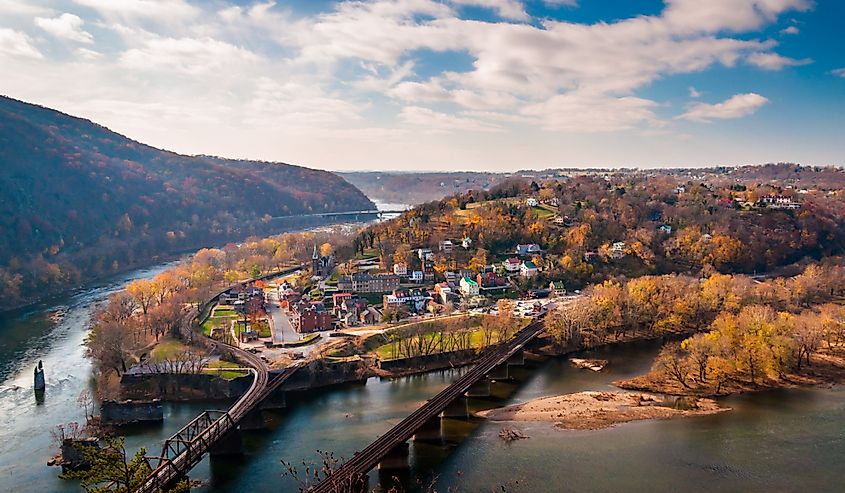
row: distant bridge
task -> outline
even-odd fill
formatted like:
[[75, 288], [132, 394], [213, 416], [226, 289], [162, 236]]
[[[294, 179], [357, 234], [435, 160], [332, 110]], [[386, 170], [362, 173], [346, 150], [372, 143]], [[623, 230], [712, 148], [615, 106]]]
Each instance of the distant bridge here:
[[364, 210], [350, 211], [328, 212], [297, 215], [283, 216], [273, 216], [270, 218], [274, 220], [287, 219], [307, 218], [312, 217], [347, 217], [358, 216], [375, 215], [379, 217], [389, 214], [400, 214], [408, 211], [410, 209], [390, 209], [380, 210], [377, 209], [373, 210]]
[[497, 367], [508, 364], [508, 360], [521, 352], [525, 345], [544, 331], [545, 327], [543, 314], [522, 330], [511, 340], [488, 350], [468, 372], [373, 442], [331, 473], [320, 483], [308, 490], [308, 493], [360, 493], [368, 490], [366, 474], [391, 454], [397, 454], [401, 461], [407, 449], [406, 442], [426, 425], [439, 417], [450, 405], [459, 400], [485, 378], [491, 378]]

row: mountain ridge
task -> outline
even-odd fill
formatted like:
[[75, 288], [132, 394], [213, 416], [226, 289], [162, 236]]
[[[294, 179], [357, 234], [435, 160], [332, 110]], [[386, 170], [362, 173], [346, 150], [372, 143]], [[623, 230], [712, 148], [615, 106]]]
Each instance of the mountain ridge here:
[[334, 173], [291, 164], [184, 155], [143, 144], [89, 120], [0, 95], [0, 219], [4, 232], [0, 239], [0, 308], [8, 308], [37, 299], [33, 290], [50, 294], [61, 291], [63, 286], [108, 275], [177, 251], [279, 231], [268, 218], [375, 208], [371, 201], [358, 189]]

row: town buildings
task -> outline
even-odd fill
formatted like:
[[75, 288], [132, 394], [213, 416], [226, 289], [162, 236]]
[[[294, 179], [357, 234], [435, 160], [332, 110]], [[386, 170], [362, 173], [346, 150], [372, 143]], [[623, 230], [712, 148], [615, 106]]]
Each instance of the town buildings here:
[[314, 303], [305, 300], [301, 300], [291, 306], [291, 322], [294, 329], [300, 333], [306, 333], [330, 330], [332, 329], [332, 319], [331, 314], [327, 311], [322, 303]]
[[468, 297], [478, 296], [480, 291], [478, 283], [470, 277], [462, 277], [460, 281], [460, 290], [463, 296]]
[[344, 276], [339, 279], [338, 284], [338, 290], [343, 291], [357, 293], [382, 293], [392, 291], [400, 286], [400, 276], [393, 274], [380, 274], [372, 275], [368, 273], [359, 273], [348, 276]]

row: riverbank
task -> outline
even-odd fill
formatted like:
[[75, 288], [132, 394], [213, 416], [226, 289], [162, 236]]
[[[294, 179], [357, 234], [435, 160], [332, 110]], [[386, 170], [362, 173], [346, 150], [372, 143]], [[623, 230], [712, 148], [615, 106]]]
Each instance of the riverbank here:
[[728, 411], [712, 399], [682, 398], [666, 398], [651, 394], [640, 393], [587, 391], [576, 393], [536, 399], [523, 403], [480, 412], [476, 415], [495, 421], [553, 422], [558, 428], [570, 430], [596, 430], [631, 421], [699, 416]]
[[649, 392], [679, 396], [709, 397], [708, 398], [778, 389], [810, 387], [827, 387], [845, 384], [845, 346], [837, 345], [830, 348], [822, 349], [812, 354], [810, 366], [802, 366], [801, 371], [788, 373], [781, 376], [765, 376], [756, 378], [753, 382], [747, 376], [735, 377], [719, 382], [712, 378], [708, 381], [702, 382], [687, 380], [684, 385], [668, 373], [654, 369], [643, 375], [614, 382], [616, 386], [628, 390]]

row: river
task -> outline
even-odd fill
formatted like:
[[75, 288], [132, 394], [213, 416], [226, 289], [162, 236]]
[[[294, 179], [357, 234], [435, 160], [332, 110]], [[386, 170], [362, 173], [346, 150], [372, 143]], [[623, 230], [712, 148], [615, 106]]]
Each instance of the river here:
[[[841, 388], [785, 390], [723, 399], [732, 412], [695, 418], [631, 423], [600, 431], [560, 431], [547, 424], [517, 424], [531, 438], [505, 444], [498, 436], [501, 423], [446, 421], [448, 446], [411, 445], [412, 475], [426, 482], [436, 477], [439, 492], [459, 482], [461, 491], [481, 492], [518, 482], [511, 491], [693, 491], [843, 491], [845, 482], [845, 389]], [[0, 432], [0, 491], [79, 491], [77, 484], [57, 479], [58, 470], [44, 465], [54, 453], [50, 431], [55, 424], [84, 419], [75, 399], [90, 383], [91, 370], [82, 345], [89, 317], [95, 305], [136, 277], [151, 277], [170, 265], [166, 264], [127, 274], [69, 296], [0, 316], [0, 411], [4, 419]], [[391, 380], [371, 378], [366, 383], [343, 385], [292, 396], [287, 409], [270, 415], [270, 430], [245, 433], [245, 454], [240, 458], [204, 459], [190, 475], [204, 484], [196, 492], [297, 492], [297, 483], [282, 476], [281, 459], [295, 463], [318, 458], [316, 450], [330, 450], [345, 458], [374, 439], [460, 375], [457, 369]], [[653, 342], [603, 350], [593, 355], [610, 360], [607, 370], [597, 373], [571, 368], [564, 359], [555, 359], [518, 370], [519, 383], [498, 386], [499, 401], [473, 401], [476, 407], [523, 401], [540, 396], [579, 391], [612, 389], [612, 381], [646, 372], [659, 346]], [[224, 407], [226, 403], [166, 404], [164, 424], [126, 428], [128, 448], [146, 446], [154, 455], [162, 441], [203, 409]], [[32, 369], [40, 358], [45, 363], [48, 385], [43, 403], [37, 403], [32, 390]], [[57, 324], [48, 315], [61, 307], [67, 315]]]

